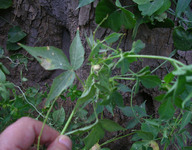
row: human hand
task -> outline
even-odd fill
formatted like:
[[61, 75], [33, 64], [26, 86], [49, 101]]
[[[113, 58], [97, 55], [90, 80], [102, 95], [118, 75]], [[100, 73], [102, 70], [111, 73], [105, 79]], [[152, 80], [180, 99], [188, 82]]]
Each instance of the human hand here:
[[[39, 121], [27, 117], [23, 117], [5, 129], [0, 135], [0, 150], [29, 150], [34, 143], [37, 143], [38, 137], [40, 133], [43, 124]], [[59, 136], [59, 132], [51, 128], [47, 125], [45, 125], [41, 138], [41, 144], [47, 145], [48, 149], [46, 150], [71, 150], [72, 148], [72, 143], [68, 136], [60, 135]]]

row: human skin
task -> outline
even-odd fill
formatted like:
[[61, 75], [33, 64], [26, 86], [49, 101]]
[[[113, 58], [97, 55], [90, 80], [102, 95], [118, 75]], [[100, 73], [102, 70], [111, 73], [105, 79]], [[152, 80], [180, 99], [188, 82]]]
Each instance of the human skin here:
[[[32, 150], [31, 146], [36, 143], [37, 143], [38, 137], [41, 131], [42, 126], [42, 122], [32, 119], [28, 117], [23, 117], [5, 129], [0, 135], [0, 150]], [[72, 143], [69, 137], [63, 135], [59, 135], [59, 132], [51, 128], [47, 125], [45, 125], [41, 138], [41, 144], [47, 146], [47, 150], [71, 150], [72, 148]]]

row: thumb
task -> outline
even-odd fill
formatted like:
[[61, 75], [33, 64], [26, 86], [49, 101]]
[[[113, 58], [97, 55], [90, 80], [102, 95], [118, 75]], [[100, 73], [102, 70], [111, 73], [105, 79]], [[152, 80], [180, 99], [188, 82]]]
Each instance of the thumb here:
[[72, 148], [72, 143], [69, 137], [64, 135], [61, 135], [57, 137], [49, 146], [47, 150], [71, 150]]

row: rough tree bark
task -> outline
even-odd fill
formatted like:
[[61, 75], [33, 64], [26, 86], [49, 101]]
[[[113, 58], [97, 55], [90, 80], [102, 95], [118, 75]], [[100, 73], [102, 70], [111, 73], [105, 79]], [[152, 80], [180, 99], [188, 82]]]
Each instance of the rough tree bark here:
[[[77, 27], [79, 27], [82, 41], [86, 49], [85, 57], [87, 58], [89, 51], [85, 38], [84, 33], [88, 34], [95, 29], [96, 25], [94, 21], [94, 11], [98, 0], [91, 4], [78, 9], [76, 9], [78, 5], [78, 0], [14, 0], [13, 7], [7, 10], [0, 10], [0, 45], [5, 48], [8, 30], [13, 25], [17, 25], [21, 27], [23, 31], [27, 33], [26, 44], [32, 46], [46, 46], [48, 45], [57, 47], [62, 49], [68, 57], [68, 50], [71, 42], [75, 34]], [[136, 39], [141, 39], [146, 44], [146, 48], [142, 52], [142, 54], [161, 55], [168, 56], [173, 49], [173, 43], [171, 35], [172, 29], [154, 29], [150, 30], [147, 26], [143, 25], [139, 29]], [[26, 87], [39, 84], [43, 87], [45, 82], [51, 83], [54, 77], [58, 75], [61, 71], [46, 71], [34, 60], [28, 62], [28, 71], [24, 71], [22, 75], [29, 80], [25, 84]], [[154, 109], [156, 105], [153, 101], [153, 97], [157, 91], [141, 90], [135, 99], [137, 105], [147, 99], [148, 111], [150, 113], [154, 113], [158, 110]], [[132, 68], [136, 71], [147, 65], [151, 66], [152, 69], [159, 65], [163, 61], [150, 60], [152, 61], [144, 60], [133, 65]], [[130, 30], [123, 30], [126, 34], [120, 47], [125, 51], [130, 49], [132, 42]], [[188, 64], [192, 63], [192, 52], [178, 52], [175, 57], [183, 61]], [[12, 69], [7, 65], [12, 74], [7, 78], [17, 85], [20, 85], [19, 72], [20, 68]], [[89, 67], [84, 64], [83, 67], [77, 71], [81, 79], [86, 79], [87, 73], [89, 71]], [[106, 35], [110, 34], [112, 31], [108, 29], [100, 28], [96, 35], [97, 38], [102, 39]], [[123, 149], [127, 149], [127, 139], [116, 143], [112, 149], [119, 149], [119, 145], [125, 144], [120, 148]], [[124, 120], [123, 115], [117, 113], [114, 118], [117, 121], [123, 124]], [[161, 76], [167, 73], [164, 65], [155, 73]], [[129, 102], [129, 96], [124, 95], [128, 104]], [[7, 56], [15, 53], [6, 51]], [[30, 57], [25, 51], [18, 51], [20, 52]], [[167, 65], [168, 69], [170, 69], [170, 65]], [[123, 3], [129, 2], [124, 0]]]

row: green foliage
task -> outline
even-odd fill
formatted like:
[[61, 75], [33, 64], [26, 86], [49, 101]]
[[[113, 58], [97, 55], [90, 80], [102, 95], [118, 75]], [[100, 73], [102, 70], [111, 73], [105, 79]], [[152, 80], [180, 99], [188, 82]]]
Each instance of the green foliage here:
[[25, 38], [26, 37], [26, 33], [23, 32], [19, 26], [14, 26], [14, 27], [10, 29], [8, 33], [7, 48], [9, 50], [16, 50], [20, 49], [20, 46], [17, 45], [17, 41], [18, 42]]
[[119, 31], [123, 25], [126, 29], [130, 29], [134, 27], [136, 22], [134, 14], [129, 11], [128, 10], [124, 8], [119, 6], [115, 6], [110, 0], [101, 0], [98, 4], [96, 8], [96, 13], [95, 11], [96, 17], [96, 23], [100, 23], [106, 16], [108, 16], [106, 20], [100, 25], [103, 27], [110, 28], [114, 31]]
[[[45, 92], [40, 92], [38, 88], [33, 87], [27, 88], [24, 93], [21, 88], [7, 81], [6, 75], [11, 72], [0, 62], [0, 113], [1, 119], [0, 130], [4, 129], [7, 125], [24, 115], [36, 117], [36, 118], [48, 120], [48, 123], [57, 129], [63, 134], [69, 135], [73, 140], [74, 148], [79, 149], [89, 149], [95, 147], [102, 147], [109, 143], [120, 139], [124, 137], [133, 135], [132, 138], [133, 144], [130, 150], [159, 150], [160, 146], [167, 150], [170, 144], [180, 149], [190, 149], [191, 147], [187, 145], [187, 141], [192, 139], [185, 127], [191, 123], [192, 115], [191, 111], [192, 105], [191, 101], [192, 95], [192, 64], [186, 65], [172, 58], [168, 57], [148, 55], [141, 55], [140, 51], [145, 48], [145, 44], [141, 40], [133, 41], [132, 47], [126, 51], [120, 49], [121, 42], [115, 49], [114, 45], [123, 38], [124, 34], [114, 32], [100, 40], [95, 38], [95, 33], [98, 28], [86, 38], [91, 51], [88, 57], [90, 68], [90, 72], [86, 80], [82, 81], [75, 72], [81, 67], [84, 62], [84, 50], [78, 29], [75, 37], [69, 49], [70, 57], [70, 61], [60, 49], [51, 46], [43, 47], [34, 47], [26, 46], [22, 44], [16, 45], [16, 42], [23, 40], [26, 35], [19, 27], [14, 27], [8, 32], [7, 49], [11, 50], [15, 50], [21, 47], [38, 60], [42, 67], [47, 70], [51, 70], [60, 69], [65, 71], [54, 79], [48, 94]], [[191, 11], [188, 6], [189, 0], [182, 1], [178, 0], [175, 11], [170, 8], [172, 4], [170, 0], [133, 0], [134, 5], [124, 6], [117, 0], [114, 2], [110, 0], [100, 0], [96, 7], [95, 18], [96, 22], [102, 27], [109, 28], [115, 31], [124, 31], [121, 29], [133, 29], [133, 36], [135, 39], [138, 28], [142, 24], [147, 23], [151, 28], [158, 27], [174, 27], [173, 21], [167, 17], [167, 13], [174, 15], [179, 26], [175, 26], [173, 33], [174, 44], [175, 48], [184, 51], [192, 49], [191, 32], [191, 23], [192, 19], [190, 13]], [[173, 70], [161, 78], [154, 73], [159, 67], [152, 71], [149, 66], [144, 66], [141, 70], [133, 71], [130, 66], [135, 62], [142, 61], [143, 58], [148, 59], [155, 59], [168, 61], [173, 65]], [[136, 96], [140, 88], [154, 88], [162, 93], [155, 98], [159, 104], [157, 114], [149, 114], [146, 106], [148, 99], [140, 105], [135, 105]], [[123, 127], [105, 116], [103, 112], [107, 111], [114, 116], [114, 110], [119, 111], [125, 116], [131, 118]], [[65, 112], [64, 108], [55, 102], [59, 97], [65, 100], [71, 100], [75, 105], [72, 111]], [[13, 62], [19, 60], [19, 64], [24, 65], [27, 71], [27, 58], [19, 53], [11, 57]], [[119, 135], [101, 144], [106, 132], [117, 132], [118, 130]], [[93, 2], [95, 0], [80, 0], [78, 8], [82, 7]], [[81, 90], [73, 83], [76, 78], [81, 84]], [[0, 58], [6, 58], [4, 55], [4, 49], [0, 47]], [[123, 96], [128, 94], [130, 97], [128, 105]], [[44, 99], [47, 99], [45, 106], [40, 108], [39, 106]], [[21, 82], [28, 80], [23, 77], [21, 71]], [[48, 117], [49, 113], [44, 117], [45, 112], [51, 112], [51, 117]], [[130, 134], [124, 135], [126, 130], [131, 130]], [[127, 80], [126, 85], [122, 84], [121, 80]], [[137, 125], [137, 130], [132, 129]], [[129, 8], [133, 7], [134, 11]]]
[[12, 6], [12, 2], [13, 4], [12, 0], [0, 0], [0, 9], [6, 9]]
[[186, 51], [187, 50], [191, 50], [192, 48], [192, 30], [191, 28], [186, 30], [182, 27], [178, 27], [174, 29], [173, 36], [174, 44], [175, 48], [176, 48], [180, 50]]

